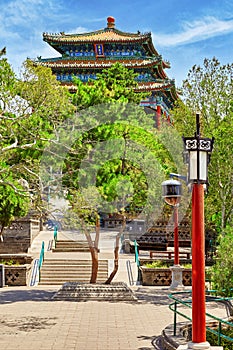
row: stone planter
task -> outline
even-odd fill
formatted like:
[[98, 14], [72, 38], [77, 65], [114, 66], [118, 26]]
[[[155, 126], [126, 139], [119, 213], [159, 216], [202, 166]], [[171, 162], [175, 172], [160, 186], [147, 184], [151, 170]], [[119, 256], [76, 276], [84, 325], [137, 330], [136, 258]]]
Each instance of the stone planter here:
[[[150, 268], [143, 266], [140, 267], [142, 279], [142, 285], [153, 286], [170, 286], [172, 282], [172, 274], [170, 268]], [[190, 269], [185, 268], [182, 272], [182, 281], [184, 286], [191, 286], [192, 274], [192, 270]]]
[[10, 266], [6, 265], [4, 266], [5, 274], [5, 285], [12, 286], [25, 286], [28, 284], [30, 272], [31, 270], [31, 265], [27, 264], [23, 265], [19, 265], [19, 266], [14, 265]]

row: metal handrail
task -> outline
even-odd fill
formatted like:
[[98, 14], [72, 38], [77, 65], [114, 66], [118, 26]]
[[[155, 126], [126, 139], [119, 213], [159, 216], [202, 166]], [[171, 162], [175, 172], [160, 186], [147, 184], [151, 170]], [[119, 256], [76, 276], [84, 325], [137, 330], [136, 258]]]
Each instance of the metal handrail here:
[[140, 263], [138, 249], [138, 245], [136, 240], [134, 240], [134, 244], [135, 256], [135, 260], [138, 270], [138, 275], [137, 279], [139, 283], [140, 282], [142, 281], [142, 276], [140, 268]]
[[138, 246], [136, 240], [134, 240], [135, 255], [135, 261], [139, 269], [140, 265], [139, 257], [138, 250]]
[[[176, 292], [169, 294], [169, 298], [174, 300], [174, 303], [169, 304], [169, 309], [174, 312], [174, 326], [173, 335], [176, 336], [177, 322], [177, 314], [189, 320], [189, 322], [193, 320], [188, 316], [177, 310], [178, 303], [179, 304], [181, 304], [189, 308], [192, 308], [191, 303], [191, 299], [189, 299], [185, 301], [184, 301], [174, 296], [182, 293], [183, 294], [191, 294], [191, 291], [183, 291], [181, 292]], [[221, 338], [223, 338], [231, 342], [233, 342], [233, 338], [226, 335], [222, 333], [222, 326], [223, 324], [233, 328], [233, 323], [222, 319], [213, 315], [209, 314], [211, 313], [206, 313], [206, 316], [218, 322], [218, 330], [214, 330], [214, 329], [207, 326], [206, 329], [217, 336], [218, 338], [218, 346], [222, 345], [221, 344]], [[223, 298], [217, 297], [213, 300], [218, 301], [228, 301], [233, 299], [231, 298]]]
[[40, 272], [44, 259], [44, 249], [45, 245], [44, 241], [42, 241], [42, 245], [40, 254], [39, 263], [39, 268], [38, 266], [39, 270], [39, 282], [40, 280]]
[[54, 243], [56, 249], [56, 245], [58, 234], [58, 228], [56, 224], [54, 227]]
[[126, 263], [128, 276], [129, 280], [129, 284], [132, 286], [134, 284], [132, 271], [131, 264], [130, 260], [127, 260]]
[[31, 277], [30, 286], [34, 286], [36, 284], [36, 280], [39, 267], [39, 259], [35, 259], [34, 261]]

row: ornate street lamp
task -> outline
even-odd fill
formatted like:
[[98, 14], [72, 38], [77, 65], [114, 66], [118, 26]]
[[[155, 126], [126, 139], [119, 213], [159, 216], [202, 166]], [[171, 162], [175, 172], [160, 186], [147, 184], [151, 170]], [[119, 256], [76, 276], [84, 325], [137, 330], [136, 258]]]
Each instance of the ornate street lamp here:
[[191, 184], [192, 188], [192, 340], [191, 347], [194, 349], [210, 349], [210, 344], [206, 340], [206, 320], [205, 297], [205, 244], [204, 221], [204, 192], [205, 188], [208, 184], [208, 165], [213, 147], [214, 139], [204, 138], [200, 137], [200, 129], [199, 114], [196, 114], [196, 132], [194, 137], [183, 137], [184, 145], [184, 150], [185, 160], [188, 165], [188, 184]]
[[183, 287], [182, 280], [182, 269], [179, 264], [179, 248], [178, 225], [178, 207], [181, 199], [182, 191], [182, 186], [180, 182], [176, 180], [172, 179], [168, 180], [167, 180], [162, 183], [162, 196], [167, 204], [173, 207], [174, 223], [174, 265], [171, 269], [172, 273], [172, 283], [170, 287], [172, 289], [177, 289]]
[[200, 137], [200, 132], [199, 113], [196, 116], [196, 124], [197, 130], [194, 137], [183, 137], [184, 147], [184, 160], [188, 165], [188, 183], [208, 184], [208, 166], [210, 159], [211, 153], [213, 149], [214, 138], [210, 139], [211, 138], [204, 138]]
[[175, 206], [179, 205], [182, 194], [182, 186], [180, 182], [176, 180], [172, 179], [171, 179], [164, 181], [162, 184], [162, 197], [164, 198], [165, 202], [171, 206]]

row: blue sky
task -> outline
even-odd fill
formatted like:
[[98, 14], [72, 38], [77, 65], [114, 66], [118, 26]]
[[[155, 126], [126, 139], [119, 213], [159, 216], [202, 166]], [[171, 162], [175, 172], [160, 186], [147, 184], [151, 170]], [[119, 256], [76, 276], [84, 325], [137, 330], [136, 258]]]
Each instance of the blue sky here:
[[57, 56], [57, 52], [42, 40], [42, 32], [54, 33], [62, 31], [69, 33], [76, 33], [92, 31], [106, 27], [106, 17], [111, 16], [115, 17], [117, 29], [129, 32], [152, 32], [154, 46], [164, 59], [170, 61], [171, 69], [165, 70], [168, 76], [175, 79], [177, 86], [181, 86], [182, 82], [187, 76], [188, 71], [195, 64], [202, 65], [204, 58], [211, 58], [215, 56], [223, 64], [233, 62], [233, 0], [227, 0], [145, 0], [135, 1], [119, 0], [115, 1], [103, 0], [96, 1], [92, 0], [87, 1], [79, 0], [0, 0], [0, 48], [7, 46], [7, 57], [17, 74], [23, 62], [27, 57], [34, 58], [40, 55], [44, 58]]

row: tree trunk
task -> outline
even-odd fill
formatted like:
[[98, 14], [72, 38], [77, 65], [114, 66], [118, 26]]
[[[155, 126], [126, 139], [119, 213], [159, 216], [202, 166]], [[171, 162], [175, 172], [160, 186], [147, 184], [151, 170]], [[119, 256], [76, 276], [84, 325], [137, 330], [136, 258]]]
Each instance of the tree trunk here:
[[109, 277], [105, 283], [106, 284], [110, 284], [115, 276], [118, 270], [119, 263], [118, 265], [119, 259], [119, 255], [118, 253], [119, 249], [119, 245], [115, 247], [114, 252], [114, 258], [115, 256], [114, 263], [114, 267], [112, 272]]
[[6, 224], [8, 223], [3, 221], [1, 224], [3, 225], [1, 225], [0, 236], [0, 242], [3, 242], [4, 241], [3, 234], [5, 227], [9, 226]]
[[3, 233], [4, 229], [4, 225], [3, 223], [0, 231], [0, 242], [3, 242]]
[[116, 243], [114, 251], [114, 267], [112, 272], [109, 277], [105, 283], [106, 284], [110, 284], [115, 276], [118, 270], [119, 264], [119, 245], [121, 234], [122, 234], [124, 230], [126, 225], [126, 220], [124, 216], [123, 221], [123, 223], [121, 229], [117, 235], [116, 238]]
[[99, 245], [100, 227], [100, 222], [98, 217], [96, 220], [96, 230], [95, 228], [96, 233], [95, 238], [94, 245], [95, 246], [90, 249], [91, 253], [92, 261], [92, 272], [91, 276], [90, 283], [96, 283], [97, 279], [98, 271], [98, 256], [99, 250], [98, 245]]
[[[99, 246], [100, 228], [100, 224], [99, 217], [97, 217], [96, 222], [96, 227], [95, 229], [96, 233], [94, 242], [94, 244], [89, 231], [84, 229], [86, 237], [89, 247], [91, 255], [92, 261], [92, 269], [91, 274], [90, 283], [95, 284], [97, 280], [98, 268], [98, 255], [99, 251], [98, 244]], [[83, 227], [84, 228], [84, 224]]]
[[96, 283], [98, 270], [98, 251], [99, 253], [98, 247], [94, 247], [96, 246], [94, 245], [89, 231], [88, 230], [84, 230], [85, 234], [89, 247], [91, 255], [92, 261], [92, 269], [91, 274], [90, 283]]
[[97, 279], [98, 269], [98, 249], [97, 251], [95, 247], [90, 247], [90, 249], [92, 260], [92, 269], [90, 283], [91, 283], [95, 284]]

